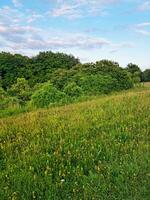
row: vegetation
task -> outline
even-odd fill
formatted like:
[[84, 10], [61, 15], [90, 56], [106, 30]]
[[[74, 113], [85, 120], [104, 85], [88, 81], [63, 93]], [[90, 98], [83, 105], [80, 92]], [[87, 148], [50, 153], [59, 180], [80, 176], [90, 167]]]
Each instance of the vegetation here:
[[143, 72], [142, 77], [143, 81], [146, 82], [150, 82], [150, 69], [147, 69]]
[[[150, 145], [149, 141], [150, 131], [150, 89], [141, 88], [139, 93], [138, 89], [130, 92], [98, 98], [94, 100], [84, 102], [61, 107], [34, 111], [16, 116], [0, 119], [0, 126], [0, 200], [11, 199], [19, 200], [38, 199], [47, 199], [62, 200], [75, 199], [116, 200], [130, 200], [134, 199], [139, 200], [146, 200], [150, 199], [150, 193], [149, 189], [150, 181]], [[47, 90], [52, 94], [55, 89], [49, 82], [45, 85], [41, 86], [31, 98], [32, 100], [40, 97], [47, 102]], [[71, 95], [75, 96], [79, 88], [73, 83], [65, 88], [73, 88]], [[1, 95], [5, 96], [4, 90]]]
[[41, 52], [36, 56], [31, 58], [17, 54], [12, 54], [4, 52], [0, 53], [0, 92], [2, 96], [0, 100], [0, 106], [1, 112], [0, 117], [7, 116], [35, 109], [59, 105], [63, 105], [79, 101], [82, 99], [89, 98], [90, 96], [107, 94], [118, 91], [126, 90], [134, 87], [135, 86], [141, 86], [141, 81], [149, 81], [149, 69], [142, 72], [139, 66], [131, 63], [124, 69], [116, 62], [107, 60], [103, 60], [92, 63], [81, 64], [79, 60], [73, 56], [61, 53], [54, 53], [50, 51], [48, 52]]
[[24, 78], [28, 80], [30, 85], [33, 86], [37, 83], [45, 82], [49, 80], [49, 75], [54, 71], [59, 68], [69, 69], [79, 63], [79, 60], [75, 58], [71, 55], [67, 55], [62, 53], [54, 53], [50, 51], [51, 52], [43, 52], [39, 53], [36, 57], [31, 58], [17, 54], [13, 55], [9, 53], [5, 53], [5, 52], [0, 53], [0, 77], [1, 83], [3, 88], [9, 88], [13, 85], [12, 84], [16, 83], [17, 78]]
[[[60, 53], [55, 53], [51, 52], [41, 52], [36, 56], [31, 58], [17, 54], [14, 55], [9, 53], [4, 52], [0, 53], [0, 80], [2, 97], [0, 101], [0, 106], [2, 110], [2, 116], [8, 115], [37, 108], [48, 107], [54, 105], [61, 105], [70, 103], [92, 95], [99, 95], [112, 93], [112, 92], [124, 90], [132, 88], [134, 84], [140, 83], [141, 79], [141, 72], [138, 66], [131, 64], [128, 65], [127, 69], [121, 68], [118, 63], [106, 60], [102, 60], [95, 63], [91, 63], [81, 64], [79, 60], [73, 56]], [[147, 73], [143, 73], [143, 79], [147, 81]]]
[[[149, 134], [150, 134], [150, 90], [149, 82], [142, 86], [141, 81], [150, 82], [149, 69], [142, 72], [138, 66], [131, 63], [124, 69], [115, 62], [106, 60], [102, 60], [95, 63], [91, 63], [81, 64], [79, 60], [71, 55], [67, 55], [62, 53], [42, 52], [36, 56], [31, 58], [17, 54], [13, 55], [9, 53], [1, 52], [0, 58], [0, 131], [0, 199], [24, 200], [33, 199], [49, 200], [86, 199], [104, 200], [111, 199], [125, 200], [134, 199], [139, 200], [143, 199], [147, 200], [150, 199], [150, 194], [149, 190], [150, 180], [149, 174], [150, 170]], [[118, 94], [118, 90], [123, 92]]]
[[40, 108], [47, 107], [51, 104], [58, 103], [64, 100], [66, 97], [65, 93], [62, 92], [58, 90], [54, 87], [52, 85], [50, 82], [46, 82], [45, 84], [42, 84], [42, 86], [34, 92], [32, 96], [31, 95], [31, 99], [30, 103], [33, 107], [35, 106], [36, 108]]

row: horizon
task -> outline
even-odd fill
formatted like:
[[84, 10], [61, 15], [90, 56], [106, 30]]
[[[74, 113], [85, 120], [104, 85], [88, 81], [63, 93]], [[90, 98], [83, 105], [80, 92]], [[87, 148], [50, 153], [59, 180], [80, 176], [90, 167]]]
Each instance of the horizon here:
[[150, 45], [150, 0], [99, 0], [42, 0], [32, 0], [32, 2], [28, 0], [2, 0], [0, 3], [0, 51], [8, 52], [30, 56], [34, 56], [43, 51], [63, 52], [64, 53], [71, 54], [80, 59], [81, 63], [92, 62], [105, 59], [112, 60], [119, 63], [121, 67], [126, 67], [128, 63], [136, 63], [143, 70], [150, 68], [149, 59]]

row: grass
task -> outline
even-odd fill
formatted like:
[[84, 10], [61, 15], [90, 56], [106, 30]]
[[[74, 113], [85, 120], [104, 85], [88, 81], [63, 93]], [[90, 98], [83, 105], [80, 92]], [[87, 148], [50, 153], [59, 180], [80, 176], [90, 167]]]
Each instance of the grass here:
[[106, 96], [83, 102], [65, 106], [35, 111], [10, 117], [0, 119], [0, 199], [25, 200], [35, 199], [48, 200], [93, 200], [149, 200], [150, 198], [150, 89], [135, 90], [114, 95]]

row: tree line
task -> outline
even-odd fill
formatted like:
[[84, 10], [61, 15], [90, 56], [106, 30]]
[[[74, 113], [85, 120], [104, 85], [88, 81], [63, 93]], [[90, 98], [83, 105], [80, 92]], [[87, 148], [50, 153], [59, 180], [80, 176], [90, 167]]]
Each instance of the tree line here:
[[45, 52], [40, 52], [37, 56], [31, 57], [32, 58], [18, 54], [14, 54], [3, 52], [0, 53], [0, 96], [1, 100], [0, 105], [2, 110], [17, 105], [22, 106], [26, 105], [34, 107], [46, 107], [52, 104], [62, 104], [76, 100], [82, 96], [86, 96], [104, 94], [109, 94], [110, 92], [123, 90], [131, 88], [136, 84], [138, 84], [141, 82], [150, 81], [150, 68], [142, 72], [139, 66], [132, 63], [128, 64], [126, 68], [122, 68], [118, 63], [113, 61], [105, 60], [98, 61], [94, 63], [90, 63], [82, 64], [79, 59], [74, 57], [73, 55], [69, 55], [62, 53], [56, 53], [49, 51]]

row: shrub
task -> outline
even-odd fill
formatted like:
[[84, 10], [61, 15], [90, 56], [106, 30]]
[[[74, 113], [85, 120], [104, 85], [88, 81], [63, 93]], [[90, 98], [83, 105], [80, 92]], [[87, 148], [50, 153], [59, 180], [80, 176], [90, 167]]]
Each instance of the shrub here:
[[68, 84], [64, 89], [64, 91], [68, 96], [73, 97], [78, 97], [82, 95], [83, 93], [82, 88], [78, 86], [75, 82], [72, 82]]
[[6, 96], [7, 95], [5, 90], [1, 87], [0, 88], [0, 98], [1, 100], [5, 98]]
[[47, 107], [51, 104], [60, 103], [65, 102], [66, 98], [66, 97], [65, 93], [64, 93], [60, 91], [54, 87], [52, 85], [50, 82], [46, 82], [45, 84], [42, 84], [41, 88], [40, 88], [32, 94], [31, 100], [30, 105], [31, 105], [38, 108]]
[[25, 104], [30, 98], [31, 93], [30, 92], [30, 88], [26, 79], [24, 78], [18, 78], [17, 81], [18, 82], [13, 85], [12, 86], [8, 91], [8, 94], [12, 95], [10, 96], [14, 96], [16, 97], [20, 100], [20, 104]]
[[142, 80], [145, 82], [150, 82], [150, 69], [146, 69], [142, 74]]
[[8, 96], [7, 92], [1, 87], [0, 88], [0, 109], [5, 109], [14, 107], [18, 107], [19, 105], [19, 100], [15, 97]]
[[116, 87], [117, 80], [112, 78], [111, 76], [95, 75], [89, 75], [87, 76], [81, 77], [80, 80], [80, 86], [82, 86], [83, 90], [86, 94], [90, 93], [91, 94], [101, 94], [105, 93], [105, 94], [109, 93], [114, 90], [115, 90], [115, 85]]

